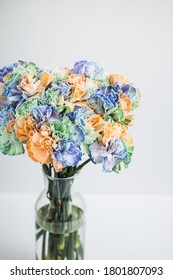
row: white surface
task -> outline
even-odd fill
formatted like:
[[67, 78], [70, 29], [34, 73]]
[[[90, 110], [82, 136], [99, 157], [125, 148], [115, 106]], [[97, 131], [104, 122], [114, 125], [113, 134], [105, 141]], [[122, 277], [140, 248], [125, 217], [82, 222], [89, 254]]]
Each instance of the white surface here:
[[[101, 172], [101, 168], [91, 165], [87, 167], [82, 178], [84, 191], [90, 193], [168, 193], [173, 193], [173, 175], [172, 168], [173, 148], [172, 141], [173, 137], [172, 128], [173, 111], [172, 106], [173, 102], [172, 85], [173, 49], [173, 1], [169, 0], [120, 0], [75, 0], [71, 1], [65, 0], [29, 0], [0, 0], [0, 31], [2, 35], [0, 47], [0, 67], [19, 59], [35, 61], [40, 67], [67, 66], [71, 67], [76, 60], [85, 59], [98, 62], [108, 72], [115, 72], [127, 76], [141, 89], [143, 100], [141, 108], [136, 111], [135, 126], [131, 130], [135, 143], [135, 151], [132, 163], [128, 170], [123, 171], [120, 175], [112, 174], [106, 175]], [[39, 191], [41, 180], [39, 170], [40, 166], [24, 156], [12, 158], [0, 156], [1, 179], [0, 190]], [[97, 182], [93, 187], [93, 182]], [[126, 212], [130, 209], [125, 208]]]
[[[87, 210], [86, 241], [86, 251], [85, 258], [90, 260], [95, 259], [173, 259], [173, 221], [172, 217], [173, 209], [173, 196], [160, 196], [120, 195], [98, 195], [85, 195]], [[8, 193], [2, 193], [0, 196], [0, 219], [1, 223], [0, 238], [0, 259], [34, 259], [35, 230], [34, 225], [34, 206], [38, 193], [28, 194], [18, 193], [14, 194]]]

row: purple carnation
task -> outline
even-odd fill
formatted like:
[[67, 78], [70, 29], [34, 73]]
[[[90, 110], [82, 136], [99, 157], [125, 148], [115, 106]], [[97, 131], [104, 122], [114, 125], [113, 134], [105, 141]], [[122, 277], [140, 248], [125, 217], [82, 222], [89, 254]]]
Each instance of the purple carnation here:
[[97, 88], [96, 94], [106, 94], [110, 93], [110, 92], [112, 88], [111, 86], [104, 86], [102, 87], [98, 89]]
[[33, 109], [31, 113], [33, 118], [37, 123], [37, 128], [40, 128], [42, 124], [48, 122], [57, 120], [61, 120], [61, 116], [60, 114], [56, 112], [55, 108], [51, 105], [42, 105], [44, 106], [39, 106]]
[[84, 75], [85, 73], [85, 67], [88, 62], [86, 61], [88, 60], [80, 60], [82, 61], [77, 61], [74, 65], [73, 72], [76, 74]]
[[56, 161], [62, 163], [64, 169], [64, 167], [72, 166], [76, 166], [82, 158], [82, 153], [79, 146], [76, 144], [72, 142], [68, 141], [62, 141], [58, 143], [53, 152], [53, 156]]
[[93, 78], [97, 75], [101, 74], [103, 71], [103, 70], [97, 63], [93, 62], [89, 62], [86, 60], [83, 60], [76, 62], [74, 66], [73, 71], [75, 74], [86, 75], [84, 76], [91, 78], [89, 77]]
[[128, 157], [128, 154], [126, 146], [122, 140], [120, 140], [112, 139], [108, 144], [108, 146], [105, 146], [101, 143], [93, 142], [95, 143], [91, 144], [89, 148], [91, 156], [92, 161], [97, 164], [98, 163], [102, 163], [103, 165], [103, 171], [108, 172], [114, 171], [113, 170], [114, 166], [124, 160]]
[[117, 92], [119, 92], [121, 94], [128, 94], [129, 91], [131, 86], [129, 85], [131, 84], [125, 84], [121, 85], [117, 82], [115, 82], [111, 87]]
[[88, 62], [85, 67], [85, 76], [88, 77], [93, 77], [101, 73], [102, 73], [102, 69], [97, 63], [93, 62]]

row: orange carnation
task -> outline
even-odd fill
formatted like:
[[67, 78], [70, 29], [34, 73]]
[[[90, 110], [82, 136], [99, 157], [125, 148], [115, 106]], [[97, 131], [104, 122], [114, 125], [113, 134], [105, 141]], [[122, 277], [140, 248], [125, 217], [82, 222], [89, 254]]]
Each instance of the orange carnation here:
[[51, 83], [54, 78], [52, 75], [46, 72], [43, 72], [39, 80], [36, 82], [35, 76], [34, 74], [30, 74], [24, 73], [21, 75], [21, 80], [20, 87], [27, 92], [27, 95], [30, 96], [36, 95], [43, 94], [46, 87]]
[[44, 87], [45, 88], [53, 81], [54, 77], [54, 76], [46, 72], [43, 72], [40, 78], [40, 87]]
[[9, 81], [10, 77], [12, 72], [10, 72], [5, 76], [3, 78], [3, 82], [5, 82], [5, 83]]
[[74, 107], [75, 106], [85, 107], [89, 108], [94, 111], [95, 108], [87, 102], [85, 101], [80, 101], [82, 102], [78, 101], [76, 102], [74, 102], [72, 103]]
[[121, 139], [125, 137], [126, 135], [126, 128], [119, 123], [114, 123], [116, 124], [112, 125], [109, 123], [105, 123], [105, 124], [102, 134], [102, 141], [105, 146], [110, 140], [114, 138], [119, 139]]
[[95, 131], [99, 132], [103, 131], [105, 121], [104, 123], [104, 121], [100, 115], [94, 114], [96, 115], [91, 116], [87, 121], [87, 123], [93, 127]]
[[109, 83], [111, 84], [115, 84], [113, 83], [118, 82], [120, 84], [130, 83], [130, 82], [127, 78], [117, 74], [111, 74], [109, 77]]
[[41, 135], [45, 137], [50, 135], [51, 133], [51, 131], [49, 127], [45, 125], [42, 125], [40, 129], [40, 131]]
[[11, 133], [13, 129], [15, 122], [14, 118], [13, 120], [11, 120], [6, 124], [8, 125], [4, 128], [7, 132]]
[[24, 142], [28, 140], [29, 138], [29, 136], [30, 132], [34, 130], [35, 128], [35, 124], [30, 116], [24, 116], [20, 117], [17, 121], [16, 119], [15, 128], [16, 135], [21, 142]]
[[81, 84], [85, 83], [86, 79], [85, 76], [79, 75], [72, 75], [74, 74], [70, 75], [69, 80], [68, 78], [68, 83], [69, 83], [75, 86]]
[[23, 74], [22, 72], [20, 86], [23, 90], [27, 92], [31, 92], [34, 95], [36, 92], [40, 83], [40, 81], [35, 82], [35, 75], [33, 74], [28, 74], [24, 72]]
[[123, 110], [125, 113], [129, 113], [132, 109], [131, 100], [124, 94], [123, 93], [120, 97], [120, 105]]
[[50, 163], [52, 158], [52, 154], [53, 146], [55, 141], [49, 136], [44, 136], [38, 132], [36, 130], [31, 137], [29, 139], [26, 144], [26, 148], [28, 152], [29, 157], [33, 160], [37, 162], [39, 162], [43, 164], [48, 164]]
[[88, 99], [90, 97], [90, 93], [89, 92], [84, 86], [80, 85], [79, 85], [75, 87], [73, 91], [73, 96], [72, 101], [81, 100], [81, 101], [84, 100]]

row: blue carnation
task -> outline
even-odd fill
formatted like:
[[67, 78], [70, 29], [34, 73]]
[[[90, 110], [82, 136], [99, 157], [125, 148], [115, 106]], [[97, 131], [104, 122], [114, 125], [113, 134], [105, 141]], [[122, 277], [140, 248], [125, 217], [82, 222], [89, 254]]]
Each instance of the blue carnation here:
[[136, 88], [135, 88], [131, 86], [127, 94], [127, 95], [131, 100], [132, 101], [136, 98], [137, 94], [137, 92]]
[[69, 95], [71, 90], [71, 89], [67, 84], [66, 82], [62, 81], [63, 82], [59, 82], [56, 84], [57, 83], [52, 83], [50, 87], [49, 88], [54, 91], [59, 93], [59, 94], [64, 96], [65, 97]]
[[76, 124], [73, 128], [73, 132], [72, 130], [73, 134], [71, 136], [72, 141], [76, 143], [80, 143], [85, 141], [85, 133], [83, 129], [81, 129], [83, 128], [77, 125]]
[[10, 93], [11, 90], [15, 89], [18, 85], [19, 84], [17, 80], [14, 79], [10, 84], [6, 83], [3, 84], [3, 91], [2, 96], [6, 96], [7, 97]]
[[2, 110], [0, 112], [0, 127], [5, 127], [9, 121], [13, 119], [15, 114], [15, 110], [14, 108], [11, 104], [7, 106]]
[[13, 71], [13, 69], [17, 67], [18, 65], [18, 63], [13, 63], [15, 64], [11, 64], [7, 65], [0, 69], [0, 82], [3, 82], [3, 78], [9, 73]]
[[74, 123], [75, 123], [80, 126], [84, 126], [85, 124], [85, 120], [90, 117], [93, 113], [94, 112], [89, 109], [90, 108], [84, 107], [80, 107], [76, 106], [74, 111], [67, 114], [67, 117]]
[[4, 84], [3, 89], [4, 87], [4, 91], [2, 95], [7, 97], [8, 100], [10, 104], [12, 104], [16, 109], [20, 107], [24, 101], [28, 100], [28, 98], [24, 91], [19, 87], [18, 82], [19, 81], [15, 80], [9, 84]]
[[139, 107], [140, 103], [140, 91], [137, 89], [131, 86], [128, 93], [127, 92], [127, 97], [131, 100], [132, 104], [132, 108], [134, 109], [138, 107]]
[[112, 89], [110, 89], [107, 87], [103, 87], [96, 91], [96, 93], [92, 95], [88, 101], [90, 104], [96, 108], [96, 111], [98, 114], [108, 112], [108, 110], [110, 110], [114, 108], [117, 108], [120, 102], [120, 99], [119, 94]]
[[8, 97], [9, 103], [13, 104], [13, 107], [14, 105], [17, 110], [21, 105], [22, 105], [24, 101], [28, 100], [28, 98], [26, 94], [18, 87], [15, 88], [10, 90], [10, 93], [9, 91]]
[[56, 161], [62, 163], [64, 169], [64, 167], [72, 166], [76, 166], [82, 158], [82, 153], [79, 146], [75, 143], [70, 141], [62, 141], [58, 143], [53, 152], [53, 156]]

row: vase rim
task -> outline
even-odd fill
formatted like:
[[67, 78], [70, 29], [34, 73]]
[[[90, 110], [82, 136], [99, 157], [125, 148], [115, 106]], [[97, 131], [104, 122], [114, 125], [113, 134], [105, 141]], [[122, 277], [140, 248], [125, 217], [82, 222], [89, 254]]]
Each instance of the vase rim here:
[[73, 179], [76, 177], [77, 177], [78, 174], [76, 173], [75, 175], [68, 177], [61, 178], [57, 177], [50, 176], [46, 174], [43, 172], [46, 177], [52, 180], [66, 180], [70, 179], [68, 180]]
[[65, 177], [60, 178], [58, 177], [51, 176], [45, 173], [44, 169], [42, 169], [43, 171], [44, 176], [45, 176], [50, 179], [53, 180], [68, 180], [76, 178], [79, 174], [80, 172], [75, 173], [73, 176]]

